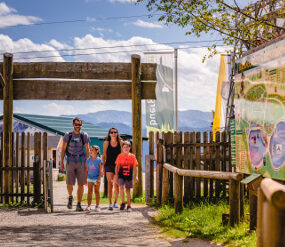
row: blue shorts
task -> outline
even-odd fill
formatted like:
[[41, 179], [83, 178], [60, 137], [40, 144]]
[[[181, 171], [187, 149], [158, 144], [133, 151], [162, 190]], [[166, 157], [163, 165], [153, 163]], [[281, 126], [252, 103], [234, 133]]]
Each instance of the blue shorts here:
[[130, 189], [133, 188], [133, 181], [131, 180], [125, 180], [121, 178], [118, 179], [119, 185], [120, 186], [125, 186], [126, 189]]

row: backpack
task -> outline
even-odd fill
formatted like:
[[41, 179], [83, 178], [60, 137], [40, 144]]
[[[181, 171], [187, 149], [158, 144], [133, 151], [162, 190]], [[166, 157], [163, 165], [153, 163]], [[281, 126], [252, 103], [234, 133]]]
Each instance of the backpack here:
[[[73, 131], [72, 131], [68, 133], [68, 140], [66, 148], [66, 156], [71, 156], [71, 155], [68, 151], [68, 147], [72, 138]], [[84, 133], [82, 132], [80, 132], [80, 137], [82, 142], [83, 148], [83, 155], [84, 153], [85, 148], [84, 144], [85, 146], [84, 137]]]

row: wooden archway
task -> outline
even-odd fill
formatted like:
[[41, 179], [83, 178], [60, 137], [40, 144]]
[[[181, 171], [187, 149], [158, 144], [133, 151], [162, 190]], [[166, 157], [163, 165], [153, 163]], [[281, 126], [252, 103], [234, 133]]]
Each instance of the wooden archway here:
[[[3, 63], [0, 63], [0, 71], [3, 71], [3, 78], [0, 72], [0, 81], [2, 85], [0, 89], [0, 99], [3, 99], [3, 136], [4, 142], [2, 158], [3, 167], [12, 167], [12, 139], [8, 137], [11, 136], [13, 127], [13, 100], [106, 100], [125, 99], [132, 100], [132, 122], [133, 152], [136, 156], [139, 164], [139, 182], [135, 185], [134, 195], [142, 195], [142, 128], [141, 99], [155, 99], [156, 73], [156, 64], [151, 64], [141, 63], [139, 55], [131, 55], [131, 63], [101, 63], [79, 62], [42, 62], [20, 63], [13, 63], [13, 54], [5, 53], [3, 59]], [[8, 193], [9, 188], [4, 182], [4, 192]]]

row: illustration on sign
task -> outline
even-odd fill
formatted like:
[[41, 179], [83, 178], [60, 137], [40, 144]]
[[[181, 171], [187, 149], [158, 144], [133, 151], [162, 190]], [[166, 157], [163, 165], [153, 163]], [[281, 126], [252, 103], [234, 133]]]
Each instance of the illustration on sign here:
[[276, 179], [285, 180], [285, 51], [283, 47], [285, 47], [285, 41], [281, 40], [254, 53], [237, 60], [236, 64], [235, 89], [235, 121], [231, 125], [231, 132], [234, 137], [234, 146], [232, 150], [233, 161], [236, 165], [237, 171], [250, 174], [253, 173], [259, 173], [266, 177], [271, 177]]

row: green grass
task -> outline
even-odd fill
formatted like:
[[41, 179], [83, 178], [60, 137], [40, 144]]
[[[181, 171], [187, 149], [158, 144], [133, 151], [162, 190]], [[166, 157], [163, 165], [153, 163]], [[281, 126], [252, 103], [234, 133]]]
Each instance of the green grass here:
[[[199, 238], [222, 244], [226, 246], [243, 246], [250, 247], [256, 246], [256, 231], [249, 231], [249, 221], [242, 222], [239, 226], [231, 227], [222, 225], [222, 214], [230, 210], [226, 202], [221, 202], [215, 205], [207, 203], [194, 203], [184, 208], [183, 213], [179, 214], [175, 214], [174, 207], [166, 206], [159, 208], [159, 214], [154, 219], [154, 223], [160, 226], [165, 234], [171, 237], [178, 238], [184, 237], [185, 238]], [[248, 211], [248, 205], [245, 210]]]

